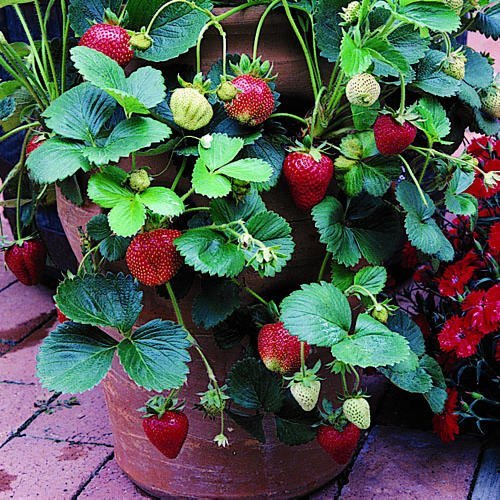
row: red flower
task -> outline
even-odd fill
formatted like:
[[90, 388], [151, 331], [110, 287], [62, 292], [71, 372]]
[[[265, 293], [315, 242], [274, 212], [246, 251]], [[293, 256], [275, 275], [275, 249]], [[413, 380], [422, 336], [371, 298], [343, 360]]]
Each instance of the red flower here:
[[441, 349], [446, 352], [455, 351], [457, 357], [462, 358], [470, 357], [477, 352], [477, 346], [483, 335], [477, 331], [470, 329], [462, 317], [456, 316], [451, 316], [445, 323], [441, 331], [438, 335], [438, 339]]
[[467, 148], [467, 152], [472, 156], [480, 160], [486, 160], [490, 159], [491, 155], [491, 151], [493, 150], [494, 146], [497, 141], [492, 137], [484, 136], [480, 137], [472, 140]]
[[[486, 185], [484, 181], [484, 177], [482, 173], [476, 172], [475, 178], [473, 182], [466, 191], [468, 193], [472, 195], [477, 198], [489, 198], [497, 194], [500, 190], [500, 183], [498, 182], [493, 185]], [[482, 170], [486, 173], [496, 171], [500, 171], [500, 159], [491, 159], [486, 161], [482, 167]]]
[[445, 404], [444, 411], [440, 414], [434, 415], [432, 423], [434, 432], [437, 433], [441, 440], [446, 443], [454, 441], [455, 435], [459, 435], [458, 416], [456, 413], [458, 406], [458, 394], [457, 390], [453, 388], [451, 389], [447, 388], [448, 397]]
[[438, 286], [440, 293], [444, 296], [451, 297], [464, 292], [465, 286], [470, 280], [476, 271], [476, 267], [471, 265], [477, 261], [477, 257], [473, 252], [469, 252], [465, 257], [447, 267], [444, 271], [442, 275], [438, 280]]
[[415, 247], [408, 241], [406, 241], [401, 252], [401, 266], [406, 269], [413, 269], [417, 266], [418, 262], [417, 251]]
[[500, 326], [500, 285], [495, 285], [487, 291], [481, 290], [474, 291], [469, 294], [462, 303], [462, 310], [466, 313], [465, 322], [469, 328], [475, 330], [479, 333], [485, 335], [497, 330]]
[[491, 226], [488, 239], [488, 243], [490, 251], [498, 261], [500, 258], [500, 220]]

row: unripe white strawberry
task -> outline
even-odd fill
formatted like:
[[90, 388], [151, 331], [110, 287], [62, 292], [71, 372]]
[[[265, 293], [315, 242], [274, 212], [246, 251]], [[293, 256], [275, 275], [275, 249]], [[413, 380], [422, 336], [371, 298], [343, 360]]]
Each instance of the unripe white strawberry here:
[[487, 113], [495, 118], [500, 118], [500, 83], [496, 82], [490, 86], [487, 90], [485, 94], [482, 98], [482, 104], [483, 108]]
[[368, 403], [366, 399], [359, 397], [353, 397], [345, 400], [343, 404], [343, 412], [346, 418], [360, 429], [364, 430], [369, 428], [371, 422], [370, 413], [370, 408]]
[[460, 15], [464, 3], [463, 0], [443, 0], [443, 3], [446, 5], [458, 15]]
[[449, 56], [445, 62], [442, 69], [444, 73], [458, 80], [462, 80], [465, 75], [465, 67], [467, 60], [466, 56], [460, 52], [452, 52]]
[[313, 380], [311, 381], [292, 382], [290, 385], [290, 389], [291, 393], [294, 398], [304, 411], [312, 411], [315, 407], [318, 401], [321, 387], [321, 384], [319, 380]]
[[195, 88], [190, 87], [186, 88], [176, 88], [171, 96], [170, 105], [175, 123], [184, 129], [192, 131], [197, 130], [207, 125], [213, 117], [213, 111], [212, 107], [206, 98]]
[[346, 89], [346, 97], [350, 103], [359, 106], [368, 107], [374, 104], [380, 96], [380, 86], [376, 79], [370, 74], [366, 73], [362, 73], [352, 77], [347, 84]]
[[342, 13], [340, 13], [340, 17], [344, 20], [346, 24], [354, 24], [358, 19], [360, 9], [361, 5], [359, 1], [351, 1], [347, 6], [342, 8]]

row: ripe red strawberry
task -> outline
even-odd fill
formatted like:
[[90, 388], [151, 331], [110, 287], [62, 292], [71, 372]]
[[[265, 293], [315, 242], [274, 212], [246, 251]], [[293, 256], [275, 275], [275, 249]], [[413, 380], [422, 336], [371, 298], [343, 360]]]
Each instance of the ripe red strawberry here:
[[57, 319], [59, 323], [64, 323], [68, 321], [69, 321], [69, 319], [65, 314], [60, 311], [59, 306], [58, 308], [56, 304], [56, 307]]
[[225, 104], [226, 111], [230, 117], [245, 125], [254, 126], [259, 125], [269, 118], [273, 111], [275, 106], [274, 96], [268, 84], [263, 79], [247, 74], [243, 74], [235, 78], [230, 82], [238, 91], [237, 95], [230, 101]]
[[337, 430], [333, 425], [323, 425], [319, 427], [317, 435], [317, 440], [320, 446], [332, 457], [334, 461], [341, 465], [346, 464], [350, 459], [358, 443], [361, 431], [358, 427], [351, 423], [349, 423], [341, 430]]
[[288, 154], [285, 159], [283, 167], [284, 174], [288, 182], [295, 203], [301, 210], [309, 210], [323, 199], [333, 175], [334, 169], [332, 160], [324, 154], [320, 154], [318, 162], [311, 153], [295, 151]]
[[168, 458], [173, 459], [177, 457], [181, 450], [187, 436], [189, 425], [187, 416], [182, 411], [167, 411], [160, 416], [154, 415], [147, 417], [143, 420], [143, 428], [146, 435], [152, 444], [163, 454]]
[[42, 135], [35, 135], [30, 138], [27, 144], [26, 149], [26, 157], [27, 157], [35, 150], [45, 141], [45, 137]]
[[37, 285], [40, 281], [44, 269], [47, 252], [44, 243], [40, 240], [34, 239], [24, 241], [20, 244], [14, 244], [5, 251], [5, 263], [10, 270], [22, 284], [29, 286]]
[[[261, 329], [258, 336], [258, 349], [260, 357], [267, 368], [271, 371], [283, 374], [298, 370], [301, 366], [300, 349], [300, 341], [296, 336], [292, 336], [284, 326], [282, 322], [264, 325]], [[310, 347], [306, 342], [304, 352], [305, 357], [309, 356]]]
[[133, 276], [142, 283], [149, 286], [157, 286], [168, 282], [177, 272], [183, 263], [182, 258], [174, 246], [173, 241], [182, 235], [181, 231], [170, 229], [158, 229], [152, 231], [140, 234], [133, 239], [128, 248], [126, 254], [126, 262]]
[[405, 121], [401, 124], [389, 115], [380, 115], [375, 122], [373, 129], [376, 143], [378, 149], [381, 154], [387, 156], [399, 154], [411, 145], [415, 139], [417, 133], [417, 129], [412, 123]]
[[131, 37], [123, 27], [101, 23], [92, 26], [86, 31], [79, 41], [79, 45], [88, 47], [96, 50], [106, 55], [114, 60], [122, 66], [126, 66], [133, 58], [134, 52], [131, 48], [130, 43]]

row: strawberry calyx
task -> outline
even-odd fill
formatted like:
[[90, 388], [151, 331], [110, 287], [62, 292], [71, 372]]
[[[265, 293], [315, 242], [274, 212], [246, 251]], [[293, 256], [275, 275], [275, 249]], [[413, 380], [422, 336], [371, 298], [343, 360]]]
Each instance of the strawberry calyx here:
[[[102, 24], [107, 24], [113, 26], [119, 26], [120, 24], [120, 20], [118, 16], [109, 8], [105, 8], [104, 15], [103, 19]], [[100, 23], [95, 23], [98, 24]]]
[[342, 432], [349, 423], [349, 422], [343, 413], [342, 407], [334, 409], [333, 404], [325, 398], [324, 398], [320, 407], [319, 411], [322, 421], [316, 425], [319, 426], [323, 425], [334, 427], [337, 431]]
[[192, 88], [198, 91], [202, 95], [214, 93], [214, 90], [211, 89], [211, 80], [209, 79], [204, 80], [203, 73], [200, 72], [195, 75], [192, 82], [185, 81], [179, 74], [177, 78], [180, 85], [184, 88]]
[[317, 374], [321, 367], [321, 362], [319, 359], [312, 368], [305, 368], [302, 370], [298, 371], [291, 376], [282, 377], [286, 380], [290, 381], [287, 387], [291, 387], [295, 383], [301, 383], [307, 387], [311, 387], [314, 382], [324, 380], [317, 375]]
[[379, 111], [379, 114], [384, 115], [390, 115], [399, 125], [403, 125], [407, 123], [415, 124], [417, 122], [422, 121], [421, 116], [413, 111], [413, 110], [416, 105], [416, 103], [411, 106], [402, 111], [404, 112], [399, 111], [395, 111], [390, 108], [387, 108]]
[[302, 141], [296, 140], [295, 145], [288, 148], [288, 152], [297, 152], [304, 153], [310, 155], [318, 163], [321, 159], [322, 155], [326, 153], [327, 142], [324, 142], [317, 146], [313, 146], [313, 138], [309, 135], [305, 135]]
[[130, 46], [134, 49], [141, 51], [145, 51], [149, 49], [153, 44], [153, 40], [151, 36], [147, 32], [145, 27], [142, 27], [138, 33], [133, 31], [129, 33], [131, 37], [130, 42]]
[[156, 395], [149, 399], [142, 408], [137, 410], [144, 413], [143, 418], [148, 418], [154, 416], [160, 418], [168, 411], [175, 411], [180, 412], [184, 409], [185, 401], [179, 401], [176, 397], [178, 390], [172, 390], [166, 398], [162, 395]]
[[258, 78], [267, 82], [273, 81], [278, 75], [272, 75], [273, 65], [268, 61], [261, 61], [261, 57], [251, 60], [246, 54], [242, 54], [238, 64], [230, 63], [230, 67], [235, 76], [228, 78], [232, 78], [243, 75], [249, 75]]

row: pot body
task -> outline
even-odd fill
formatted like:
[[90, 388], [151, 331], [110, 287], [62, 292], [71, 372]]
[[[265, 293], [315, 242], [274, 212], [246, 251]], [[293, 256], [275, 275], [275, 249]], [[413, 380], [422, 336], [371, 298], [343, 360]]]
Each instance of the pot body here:
[[[270, 418], [264, 422], [267, 443], [262, 444], [228, 418], [230, 448], [218, 448], [211, 440], [218, 432], [218, 422], [204, 419], [201, 412], [192, 408], [199, 400], [198, 393], [207, 389], [207, 377], [203, 366], [194, 351], [188, 382], [181, 395], [187, 400], [186, 411], [190, 424], [189, 436], [177, 460], [168, 460], [151, 445], [143, 433], [141, 419], [137, 411], [151, 395], [130, 380], [116, 358], [103, 386], [114, 436], [116, 460], [125, 473], [141, 488], [158, 497], [231, 498], [256, 498], [265, 497], [288, 498], [303, 495], [325, 484], [341, 472], [345, 467], [334, 462], [314, 441], [306, 445], [291, 447], [277, 441], [274, 420]], [[299, 284], [315, 281], [324, 253], [324, 248], [319, 244], [310, 216], [299, 211], [294, 206], [287, 189], [283, 185], [264, 196], [268, 207], [285, 216], [292, 226], [296, 248], [294, 257], [285, 270], [274, 279], [261, 279], [253, 272], [246, 275], [244, 281], [264, 295], [276, 291], [285, 293]], [[211, 362], [219, 380], [225, 380], [229, 369], [241, 353], [241, 348], [222, 352], [215, 344], [211, 334], [201, 331], [190, 321], [192, 300], [196, 292], [196, 284], [180, 303], [187, 327], [197, 338]], [[62, 224], [78, 260], [82, 258], [78, 228], [85, 227], [89, 219], [101, 211], [92, 202], [78, 208], [57, 191], [58, 210]], [[139, 319], [140, 324], [155, 318], [171, 319], [175, 317], [169, 301], [158, 296], [152, 288], [144, 287], [144, 308]], [[339, 380], [330, 376], [323, 384], [323, 395], [332, 401], [340, 388]], [[159, 157], [146, 160], [154, 173], [164, 168], [165, 160]]]
[[[266, 19], [260, 36], [258, 56], [263, 60], [269, 60], [273, 65], [273, 74], [277, 74], [276, 85], [276, 90], [285, 96], [313, 102], [313, 96], [310, 77], [303, 51], [282, 9], [268, 15]], [[254, 6], [241, 11], [222, 21], [221, 23], [227, 35], [227, 54], [243, 54], [252, 55], [254, 38], [257, 26], [266, 6]], [[216, 28], [210, 28], [204, 35], [201, 47], [201, 69], [206, 74], [210, 69], [211, 65], [222, 58], [222, 40]], [[195, 48], [175, 60], [175, 64], [189, 65], [194, 68], [196, 64]], [[320, 59], [320, 67], [322, 74], [326, 75], [333, 66], [324, 59]], [[214, 15], [220, 15], [230, 8], [214, 8]], [[167, 67], [173, 64], [169, 62], [158, 65]], [[141, 61], [140, 65], [150, 63]], [[134, 65], [139, 65], [137, 60]]]

